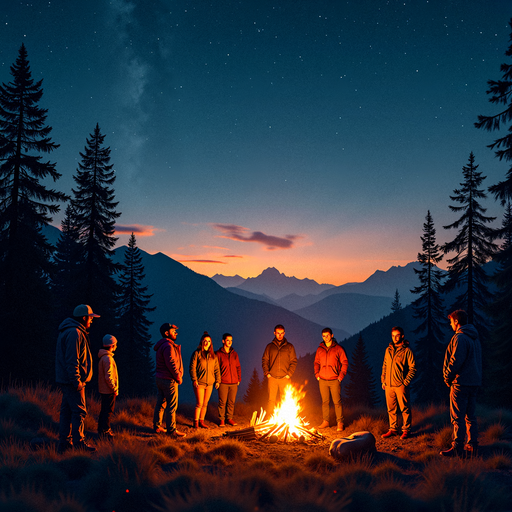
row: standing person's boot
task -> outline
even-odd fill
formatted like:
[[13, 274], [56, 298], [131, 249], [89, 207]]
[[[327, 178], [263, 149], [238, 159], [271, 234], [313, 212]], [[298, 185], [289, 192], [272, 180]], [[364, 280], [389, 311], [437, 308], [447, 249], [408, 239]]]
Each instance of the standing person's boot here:
[[199, 427], [204, 429], [208, 429], [209, 428], [204, 422], [204, 420], [199, 420]]
[[198, 420], [194, 420], [193, 423], [193, 428], [197, 429], [198, 427], [199, 429], [199, 422]]

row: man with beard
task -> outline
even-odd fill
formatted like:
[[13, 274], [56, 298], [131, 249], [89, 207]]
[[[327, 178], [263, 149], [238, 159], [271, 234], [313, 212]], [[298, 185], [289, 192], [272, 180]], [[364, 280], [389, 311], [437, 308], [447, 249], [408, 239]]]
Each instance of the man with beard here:
[[384, 438], [388, 438], [398, 434], [398, 407], [401, 410], [403, 422], [401, 440], [410, 438], [411, 422], [410, 399], [409, 386], [416, 372], [415, 360], [412, 351], [409, 346], [409, 342], [405, 340], [404, 331], [401, 327], [396, 326], [392, 328], [391, 334], [392, 340], [386, 350], [383, 364], [381, 377], [382, 387], [385, 391], [386, 401], [389, 419], [389, 430], [380, 437]]
[[[176, 413], [178, 405], [178, 385], [182, 384], [183, 380], [183, 365], [181, 351], [181, 346], [175, 343], [178, 334], [176, 325], [168, 323], [164, 323], [160, 328], [162, 339], [158, 341], [154, 347], [156, 354], [156, 362], [155, 375], [157, 391], [157, 400], [154, 411], [153, 426], [155, 433], [166, 433], [170, 436], [176, 438], [184, 437], [187, 435], [177, 430], [176, 423]], [[166, 414], [166, 428], [162, 427], [164, 409]]]
[[93, 319], [101, 316], [94, 314], [90, 306], [83, 304], [76, 307], [73, 312], [73, 317], [65, 319], [60, 325], [56, 351], [56, 381], [60, 386], [62, 393], [62, 399], [59, 423], [59, 439], [58, 452], [62, 453], [70, 448], [81, 449], [92, 452], [97, 449], [85, 443], [84, 423], [87, 412], [85, 396], [85, 385], [91, 380], [93, 373], [93, 362], [90, 347], [89, 332]]
[[285, 328], [280, 323], [274, 327], [274, 339], [266, 347], [262, 359], [263, 374], [268, 378], [268, 398], [267, 413], [270, 417], [274, 409], [278, 390], [282, 399], [284, 393], [284, 389], [289, 382], [297, 366], [297, 359], [294, 347], [285, 337]]

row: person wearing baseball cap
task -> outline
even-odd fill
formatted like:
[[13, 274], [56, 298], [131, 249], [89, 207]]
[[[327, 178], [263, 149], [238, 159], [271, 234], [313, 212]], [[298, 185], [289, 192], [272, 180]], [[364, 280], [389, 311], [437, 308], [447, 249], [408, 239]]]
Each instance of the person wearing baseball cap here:
[[[171, 323], [165, 323], [159, 328], [162, 338], [155, 344], [154, 349], [156, 352], [156, 362], [155, 375], [157, 391], [157, 400], [154, 411], [153, 428], [155, 433], [166, 433], [170, 436], [176, 438], [185, 437], [186, 434], [177, 430], [176, 421], [176, 413], [178, 405], [178, 387], [183, 381], [183, 365], [181, 351], [181, 346], [176, 343], [178, 327]], [[164, 410], [166, 414], [166, 427], [162, 426]]]
[[93, 362], [90, 348], [89, 331], [94, 318], [101, 317], [95, 314], [89, 305], [82, 304], [75, 307], [72, 317], [67, 318], [60, 324], [56, 352], [56, 380], [62, 391], [62, 401], [60, 410], [59, 429], [59, 439], [58, 452], [62, 453], [70, 448], [81, 449], [91, 452], [97, 449], [86, 443], [84, 433], [84, 423], [87, 413], [85, 397], [85, 385], [91, 380], [93, 372]]

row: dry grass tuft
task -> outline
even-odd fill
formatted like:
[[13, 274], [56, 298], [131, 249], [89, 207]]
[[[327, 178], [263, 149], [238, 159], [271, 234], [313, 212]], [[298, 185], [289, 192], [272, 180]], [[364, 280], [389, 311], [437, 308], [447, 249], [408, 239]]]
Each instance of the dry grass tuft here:
[[308, 457], [304, 460], [304, 464], [307, 469], [314, 472], [318, 473], [323, 474], [329, 473], [335, 470], [337, 466], [335, 462], [332, 458], [327, 455], [321, 454], [315, 454]]
[[222, 456], [231, 463], [236, 462], [240, 462], [246, 459], [247, 455], [247, 449], [245, 445], [241, 442], [237, 440], [232, 439], [228, 439], [219, 441], [213, 448], [209, 449], [207, 453], [211, 456]]
[[498, 441], [505, 441], [510, 439], [512, 431], [510, 427], [505, 424], [501, 421], [496, 421], [498, 422], [493, 423], [482, 433], [482, 437], [485, 442], [492, 443]]
[[480, 459], [464, 460], [456, 458], [442, 463], [433, 463], [427, 466], [424, 472], [424, 480], [418, 489], [418, 495], [426, 501], [435, 503], [438, 509], [446, 510], [475, 511], [473, 510], [485, 511], [508, 510], [509, 493], [492, 479], [485, 476], [485, 463]]
[[388, 422], [382, 417], [377, 417], [369, 415], [362, 415], [351, 423], [350, 428], [353, 432], [369, 431], [377, 438], [384, 432], [388, 429]]
[[440, 450], [443, 450], [447, 448], [451, 445], [453, 437], [453, 427], [448, 426], [435, 433], [434, 440], [435, 447]]
[[488, 469], [495, 470], [510, 470], [512, 467], [512, 458], [504, 453], [496, 453], [490, 457], [486, 461], [486, 465]]

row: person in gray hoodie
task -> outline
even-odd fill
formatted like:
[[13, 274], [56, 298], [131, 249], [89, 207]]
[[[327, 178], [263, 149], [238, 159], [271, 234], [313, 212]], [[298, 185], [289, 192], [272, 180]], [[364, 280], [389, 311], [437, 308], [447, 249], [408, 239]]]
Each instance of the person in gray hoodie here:
[[89, 338], [89, 329], [94, 318], [100, 316], [93, 313], [91, 306], [83, 304], [76, 307], [73, 312], [73, 317], [65, 319], [60, 325], [56, 351], [56, 381], [62, 392], [62, 401], [60, 410], [59, 429], [59, 441], [58, 450], [60, 454], [70, 448], [81, 448], [88, 451], [95, 451], [96, 449], [85, 442], [84, 429], [84, 423], [87, 412], [85, 397], [85, 385], [91, 380], [93, 372], [93, 363]]
[[476, 412], [476, 398], [478, 390], [482, 383], [482, 351], [478, 333], [474, 326], [468, 323], [468, 314], [462, 310], [457, 310], [448, 315], [450, 324], [455, 333], [448, 345], [445, 355], [443, 369], [443, 375], [445, 383], [450, 389], [450, 416], [453, 427], [452, 445], [450, 449], [441, 451], [441, 455], [448, 457], [476, 452], [478, 445], [478, 434]]

